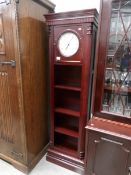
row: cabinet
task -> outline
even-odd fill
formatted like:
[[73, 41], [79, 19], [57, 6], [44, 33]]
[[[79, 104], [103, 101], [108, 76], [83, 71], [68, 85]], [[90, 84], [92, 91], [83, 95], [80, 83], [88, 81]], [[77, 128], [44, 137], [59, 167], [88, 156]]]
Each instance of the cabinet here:
[[26, 172], [32, 168], [45, 152], [45, 148], [48, 142], [47, 113], [47, 93], [46, 66], [46, 54], [45, 50], [46, 46], [46, 37], [45, 26], [43, 18], [43, 13], [48, 13], [55, 6], [47, 1], [42, 1], [42, 0], [38, 2], [30, 0], [24, 0], [20, 1], [12, 0], [1, 0], [0, 3], [0, 87], [1, 91], [0, 96], [0, 158], [8, 162], [13, 165], [20, 170]]
[[[101, 10], [99, 27], [98, 44], [96, 57], [95, 70], [95, 75], [93, 99], [93, 110], [92, 127], [90, 128], [91, 122], [87, 126], [87, 138], [86, 151], [87, 153], [86, 158], [87, 162], [86, 167], [87, 172], [86, 174], [90, 175], [94, 173], [99, 175], [110, 174], [112, 175], [117, 174], [131, 174], [130, 169], [131, 163], [130, 159], [131, 133], [131, 90], [130, 92], [131, 84], [131, 70], [130, 66], [131, 60], [131, 1], [121, 0], [111, 0], [107, 1], [105, 0], [101, 0]], [[124, 162], [128, 163], [125, 166]], [[96, 157], [94, 159], [94, 153]], [[117, 166], [119, 161], [119, 167]]]
[[49, 43], [50, 53], [49, 57], [50, 63], [50, 119], [51, 123], [50, 136], [50, 147], [47, 154], [47, 160], [55, 163], [70, 169], [78, 172], [83, 170], [84, 164], [83, 157], [84, 159], [85, 139], [85, 125], [87, 120], [89, 120], [91, 92], [92, 77], [94, 62], [95, 41], [97, 28], [97, 18], [98, 14], [95, 9], [89, 9], [89, 10], [69, 12], [63, 13], [49, 14], [45, 15], [49, 29]]
[[[101, 16], [101, 20], [100, 27], [101, 25], [100, 35], [98, 41], [99, 46], [97, 55], [99, 55], [98, 58], [96, 88], [94, 108], [94, 113], [106, 118], [124, 122], [130, 123], [130, 115], [131, 101], [130, 94], [131, 96], [130, 89], [130, 81], [131, 83], [130, 74], [130, 67], [131, 55], [130, 51], [131, 47], [131, 40], [130, 36], [131, 28], [130, 23], [131, 25], [130, 1], [120, 1], [114, 2], [116, 1], [111, 1], [107, 2], [103, 1]], [[99, 83], [99, 88], [97, 87]], [[105, 18], [103, 16], [104, 14]]]
[[123, 123], [111, 121], [94, 117], [88, 124], [87, 129], [87, 135], [86, 146], [87, 144], [86, 151], [86, 160], [85, 167], [86, 167], [85, 171], [85, 175], [96, 175], [94, 174], [101, 175], [130, 175], [131, 173], [131, 126], [126, 124], [126, 125], [121, 124]]

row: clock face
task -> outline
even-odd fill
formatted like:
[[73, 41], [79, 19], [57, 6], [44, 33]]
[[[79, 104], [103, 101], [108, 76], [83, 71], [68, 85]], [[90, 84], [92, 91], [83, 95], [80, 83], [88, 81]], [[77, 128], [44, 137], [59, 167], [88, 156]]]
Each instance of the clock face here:
[[79, 41], [78, 37], [75, 33], [71, 32], [67, 32], [63, 33], [60, 37], [58, 41], [58, 48], [62, 56], [63, 55], [65, 57], [70, 57], [72, 56], [78, 51], [79, 47]]

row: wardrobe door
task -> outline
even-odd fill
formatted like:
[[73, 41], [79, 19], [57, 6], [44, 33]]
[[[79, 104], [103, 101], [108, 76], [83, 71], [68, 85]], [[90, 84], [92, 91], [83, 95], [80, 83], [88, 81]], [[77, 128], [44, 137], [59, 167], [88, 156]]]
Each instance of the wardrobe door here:
[[16, 24], [16, 16], [15, 5], [13, 1], [6, 1], [2, 0], [4, 1], [0, 1], [0, 151], [1, 157], [4, 156], [2, 157], [8, 156], [16, 160], [23, 161], [23, 156], [24, 146], [23, 139], [21, 133], [23, 133], [22, 128], [23, 127], [22, 122], [22, 115], [21, 111], [22, 107], [21, 98], [20, 91], [21, 93], [21, 86], [20, 84], [21, 82], [19, 58], [17, 53], [17, 49], [18, 45], [16, 42], [17, 31]]

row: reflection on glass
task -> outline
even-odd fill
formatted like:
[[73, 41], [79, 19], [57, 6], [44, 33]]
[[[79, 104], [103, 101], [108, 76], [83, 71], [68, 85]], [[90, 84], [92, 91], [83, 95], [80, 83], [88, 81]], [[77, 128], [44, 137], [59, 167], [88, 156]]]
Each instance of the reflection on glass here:
[[108, 42], [107, 56], [106, 61], [105, 79], [104, 90], [103, 101], [102, 110], [108, 112], [129, 117], [131, 116], [131, 0], [120, 0], [118, 1], [113, 1], [112, 4], [112, 10], [110, 26], [110, 30]]

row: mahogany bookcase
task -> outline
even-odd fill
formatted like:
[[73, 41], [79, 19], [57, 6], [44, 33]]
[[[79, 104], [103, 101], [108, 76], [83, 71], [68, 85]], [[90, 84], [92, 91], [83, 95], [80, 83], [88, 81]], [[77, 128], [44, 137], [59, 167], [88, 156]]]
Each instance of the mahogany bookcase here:
[[47, 21], [49, 32], [49, 51], [50, 73], [50, 137], [50, 147], [47, 154], [47, 160], [55, 163], [75, 171], [83, 171], [84, 164], [85, 136], [85, 131], [86, 121], [89, 120], [90, 112], [91, 89], [92, 82], [94, 63], [95, 44], [97, 28], [97, 18], [98, 14], [96, 9], [91, 9], [87, 10], [77, 11], [71, 12], [57, 13], [45, 15]]

